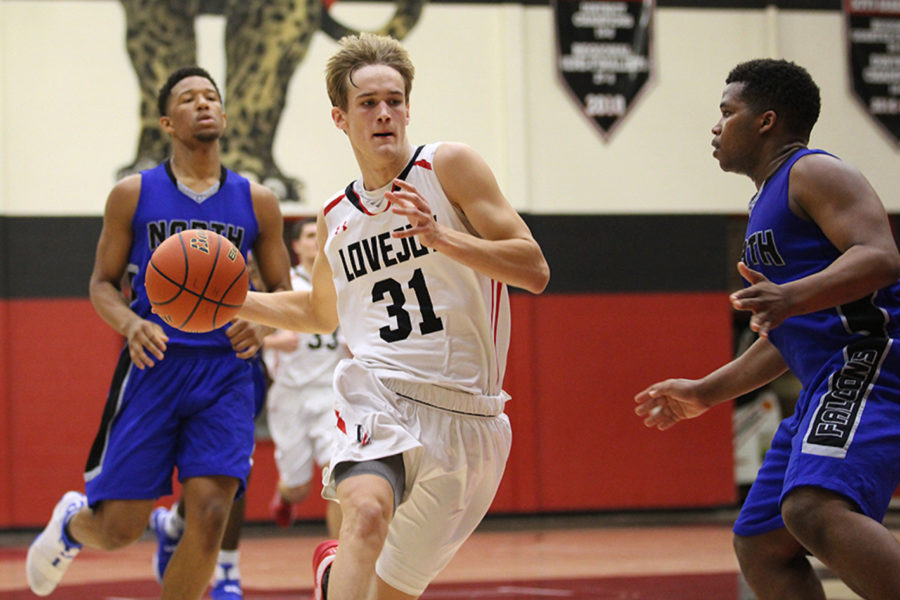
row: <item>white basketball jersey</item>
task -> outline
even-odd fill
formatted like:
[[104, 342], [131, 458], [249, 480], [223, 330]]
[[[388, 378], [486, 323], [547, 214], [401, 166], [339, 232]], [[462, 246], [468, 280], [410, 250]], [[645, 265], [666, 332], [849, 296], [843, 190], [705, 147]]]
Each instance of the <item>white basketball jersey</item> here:
[[[310, 386], [331, 387], [333, 382], [333, 373], [339, 361], [350, 356], [339, 327], [331, 334], [318, 334], [296, 333], [299, 344], [297, 349], [291, 352], [275, 351], [266, 354], [265, 360], [274, 380], [284, 385], [296, 388]], [[311, 290], [311, 276], [298, 264], [290, 270], [293, 290]]]
[[[510, 330], [508, 287], [420, 244], [416, 238], [393, 239], [390, 232], [410, 227], [407, 217], [393, 215], [383, 191], [365, 192], [360, 178], [328, 201], [324, 210], [328, 236], [324, 249], [334, 275], [340, 324], [353, 356], [382, 376], [434, 384], [475, 394], [499, 395], [505, 370]], [[399, 177], [413, 184], [429, 204], [438, 223], [459, 231], [468, 231], [461, 213], [449, 202], [431, 165], [439, 143], [416, 148], [408, 165]]]

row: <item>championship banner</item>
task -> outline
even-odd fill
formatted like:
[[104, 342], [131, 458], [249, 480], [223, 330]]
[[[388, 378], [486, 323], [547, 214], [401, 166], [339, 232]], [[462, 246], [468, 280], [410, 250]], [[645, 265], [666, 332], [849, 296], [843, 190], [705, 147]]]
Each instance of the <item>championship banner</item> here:
[[866, 109], [883, 128], [892, 136], [894, 143], [900, 145], [900, 0], [843, 0], [853, 91]]
[[651, 76], [650, 45], [654, 0], [552, 0], [555, 16], [557, 39], [557, 65], [563, 82], [577, 103], [581, 106], [583, 114], [598, 127], [604, 140], [608, 140], [613, 131], [631, 108], [636, 98]]

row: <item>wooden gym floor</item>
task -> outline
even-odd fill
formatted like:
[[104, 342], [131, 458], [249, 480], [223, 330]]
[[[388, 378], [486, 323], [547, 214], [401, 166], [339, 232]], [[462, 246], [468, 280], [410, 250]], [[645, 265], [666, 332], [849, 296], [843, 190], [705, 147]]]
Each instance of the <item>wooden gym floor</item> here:
[[[426, 600], [600, 600], [754, 600], [741, 581], [732, 549], [730, 528], [734, 510], [688, 512], [584, 515], [522, 518], [489, 517], [422, 597]], [[309, 599], [312, 582], [311, 559], [313, 549], [324, 536], [324, 525], [306, 523], [282, 531], [270, 525], [247, 525], [241, 545], [241, 567], [245, 600]], [[111, 554], [87, 549], [75, 560], [59, 587], [50, 597], [55, 600], [147, 600], [158, 597], [159, 589], [149, 570], [155, 543], [148, 534], [132, 547]], [[0, 532], [0, 600], [35, 599], [26, 586], [24, 569], [27, 547], [37, 531]], [[829, 600], [859, 599], [824, 569], [821, 573]]]

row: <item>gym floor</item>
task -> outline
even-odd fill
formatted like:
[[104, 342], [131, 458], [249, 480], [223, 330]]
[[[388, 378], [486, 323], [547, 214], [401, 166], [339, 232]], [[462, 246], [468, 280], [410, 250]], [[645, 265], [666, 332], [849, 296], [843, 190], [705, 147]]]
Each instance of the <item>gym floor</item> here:
[[[654, 513], [622, 513], [528, 517], [488, 517], [423, 596], [423, 600], [535, 600], [559, 598], [573, 600], [754, 600], [738, 574], [737, 562], [732, 551], [730, 525], [736, 514], [731, 510]], [[312, 583], [311, 560], [314, 547], [324, 538], [324, 524], [302, 522], [285, 531], [266, 524], [247, 525], [241, 545], [241, 569], [245, 600], [309, 599]], [[51, 598], [58, 600], [147, 600], [158, 597], [159, 587], [149, 572], [155, 542], [148, 533], [141, 541], [126, 549], [111, 554], [87, 549], [80, 554]], [[22, 600], [35, 598], [27, 588], [24, 569], [27, 548], [36, 531], [0, 532], [0, 600]], [[819, 564], [829, 600], [859, 599]], [[892, 512], [886, 521], [900, 536], [900, 519]]]

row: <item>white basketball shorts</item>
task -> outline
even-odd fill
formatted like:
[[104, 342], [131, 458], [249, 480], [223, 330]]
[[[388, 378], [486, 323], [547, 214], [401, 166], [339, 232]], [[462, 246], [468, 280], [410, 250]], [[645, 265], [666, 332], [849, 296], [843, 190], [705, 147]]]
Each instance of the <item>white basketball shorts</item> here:
[[[343, 360], [336, 372], [335, 385], [340, 430], [331, 466], [346, 461], [365, 461], [403, 453], [406, 476], [405, 493], [390, 525], [385, 545], [376, 563], [376, 574], [388, 584], [406, 594], [420, 595], [445, 566], [481, 521], [491, 504], [503, 474], [511, 443], [511, 430], [508, 418], [502, 411], [508, 396], [477, 396], [431, 385], [380, 378], [353, 359]], [[324, 497], [336, 500], [336, 491], [330, 468], [323, 473]]]
[[311, 481], [314, 465], [325, 466], [330, 462], [334, 443], [338, 433], [334, 408], [335, 395], [331, 386], [310, 386], [299, 390], [276, 382], [270, 387], [267, 402], [267, 415], [269, 428], [275, 448], [275, 459], [281, 482], [290, 487], [296, 487]]

